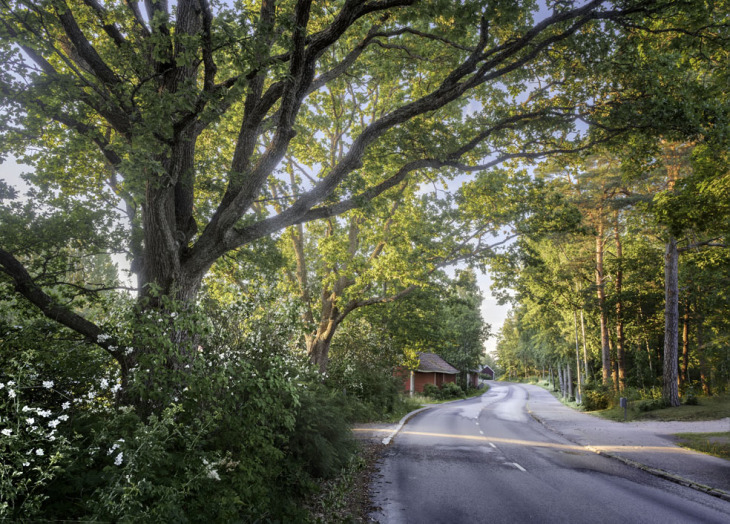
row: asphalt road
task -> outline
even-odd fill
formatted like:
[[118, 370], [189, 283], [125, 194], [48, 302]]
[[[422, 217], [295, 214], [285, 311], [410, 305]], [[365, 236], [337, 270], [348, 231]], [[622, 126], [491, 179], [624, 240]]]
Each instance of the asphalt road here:
[[691, 489], [661, 479], [606, 457], [602, 457], [573, 444], [548, 430], [530, 417], [526, 410], [527, 392], [518, 384], [499, 384], [480, 397], [435, 407], [413, 416], [388, 447], [380, 463], [380, 473], [371, 485], [374, 503], [381, 509], [370, 516], [381, 523], [622, 523], [729, 523], [730, 519], [730, 503]]

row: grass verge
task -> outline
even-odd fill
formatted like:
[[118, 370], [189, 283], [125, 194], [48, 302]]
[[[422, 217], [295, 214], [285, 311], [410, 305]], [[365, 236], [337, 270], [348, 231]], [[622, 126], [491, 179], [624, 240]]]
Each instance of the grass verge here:
[[[640, 412], [635, 406], [637, 402], [629, 402], [629, 408], [627, 412], [627, 421], [651, 420], [660, 421], [694, 421], [715, 420], [730, 417], [730, 395], [719, 395], [711, 397], [700, 397], [698, 405], [685, 405]], [[619, 407], [614, 407], [609, 409], [591, 412], [594, 414], [610, 420], [624, 421], [624, 409]]]
[[730, 432], [713, 432], [711, 433], [679, 433], [674, 435], [677, 439], [678, 445], [690, 449], [722, 458], [730, 460]]
[[363, 442], [348, 466], [335, 478], [325, 481], [320, 484], [318, 493], [307, 500], [305, 505], [309, 516], [308, 522], [319, 524], [363, 523], [370, 522], [369, 514], [376, 509], [372, 504], [369, 491], [369, 485], [372, 477], [376, 470], [376, 464], [384, 446], [367, 442]]

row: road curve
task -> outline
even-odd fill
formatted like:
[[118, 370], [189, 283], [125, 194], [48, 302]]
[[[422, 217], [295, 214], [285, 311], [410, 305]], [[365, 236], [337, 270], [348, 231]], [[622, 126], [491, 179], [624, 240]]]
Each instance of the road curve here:
[[532, 419], [526, 409], [528, 395], [524, 387], [517, 384], [500, 383], [480, 397], [434, 407], [416, 415], [408, 422], [386, 450], [379, 464], [380, 472], [370, 485], [374, 504], [380, 509], [370, 517], [384, 524], [407, 523], [584, 523], [730, 523], [730, 503], [658, 478], [605, 457], [597, 455], [560, 437]]

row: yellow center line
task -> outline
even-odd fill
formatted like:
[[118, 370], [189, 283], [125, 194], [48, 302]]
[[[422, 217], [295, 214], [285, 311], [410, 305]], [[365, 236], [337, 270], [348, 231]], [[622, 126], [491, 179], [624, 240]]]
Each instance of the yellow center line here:
[[687, 454], [691, 454], [692, 452], [683, 448], [678, 447], [660, 446], [645, 446], [611, 445], [587, 446], [561, 444], [515, 439], [510, 439], [477, 435], [463, 435], [410, 431], [401, 431], [401, 434], [448, 439], [467, 440], [479, 441], [509, 445], [523, 446], [575, 451], [581, 451], [626, 452], [634, 451], [658, 453]]
[[378, 428], [353, 428], [352, 431], [359, 432], [387, 433], [392, 432], [392, 429]]

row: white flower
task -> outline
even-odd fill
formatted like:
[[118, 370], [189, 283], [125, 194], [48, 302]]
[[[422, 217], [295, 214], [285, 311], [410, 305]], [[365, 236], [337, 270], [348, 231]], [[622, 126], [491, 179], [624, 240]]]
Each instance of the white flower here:
[[11, 380], [7, 382], [7, 385], [10, 386], [14, 386], [16, 384], [15, 381]]
[[114, 464], [117, 466], [121, 465], [123, 461], [123, 452], [120, 452], [116, 457], [114, 461]]
[[220, 481], [221, 480], [219, 475], [217, 471], [213, 469], [210, 469], [208, 472], [207, 476], [212, 479]]
[[33, 425], [35, 422], [35, 418], [31, 417], [28, 417], [26, 420], [26, 424], [31, 425]]
[[26, 406], [23, 406], [21, 411], [25, 413], [25, 412], [34, 411], [34, 409], [29, 407], [30, 406], [24, 405]]
[[61, 421], [58, 419], [54, 419], [56, 420], [49, 421], [48, 426], [51, 428], [55, 428], [59, 425]]
[[115, 384], [115, 385], [111, 387], [110, 391], [113, 393], [116, 393], [121, 390], [121, 385], [119, 384]]
[[1, 432], [2, 434], [9, 437], [10, 436], [11, 436], [13, 430], [8, 428], [1, 430]]
[[63, 421], [67, 421], [69, 417], [68, 416], [68, 415], [63, 414], [58, 417], [58, 420]]
[[176, 312], [172, 312], [171, 314], [171, 318], [176, 318], [177, 314]]
[[4, 388], [5, 386], [5, 384], [1, 382], [0, 383], [0, 390]]
[[70, 402], [64, 402], [62, 405], [62, 409], [65, 410], [67, 410], [70, 406]]
[[8, 395], [10, 399], [14, 399], [16, 397], [16, 393], [15, 390], [9, 389], [8, 391]]
[[44, 454], [44, 453], [43, 449], [39, 448], [35, 450], [35, 454], [38, 456], [43, 456]]
[[100, 385], [102, 389], [106, 389], [108, 387], [109, 383], [107, 379], [106, 378], [102, 378], [100, 382]]
[[26, 467], [30, 466], [30, 462], [23, 462], [23, 466]]
[[111, 338], [111, 336], [107, 334], [99, 334], [97, 337], [97, 341], [101, 343]]
[[47, 389], [49, 389], [53, 388], [54, 385], [54, 381], [50, 380], [48, 381], [43, 381], [43, 387]]
[[49, 410], [38, 410], [38, 414], [42, 417], [46, 418], [50, 416], [51, 415], [51, 411]]

